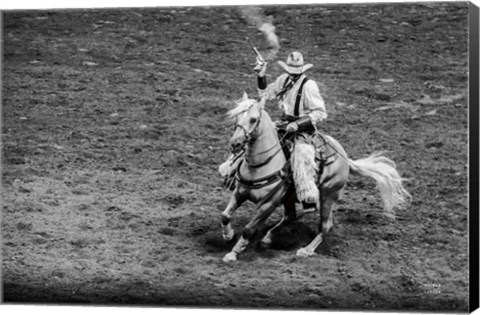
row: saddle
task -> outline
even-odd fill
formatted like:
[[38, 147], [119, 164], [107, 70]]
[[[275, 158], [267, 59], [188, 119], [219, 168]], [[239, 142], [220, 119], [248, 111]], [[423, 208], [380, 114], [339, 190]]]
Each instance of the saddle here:
[[323, 173], [324, 167], [334, 162], [338, 158], [338, 154], [336, 150], [331, 146], [325, 138], [323, 134], [318, 131], [314, 131], [311, 133], [306, 133], [302, 132], [301, 134], [293, 135], [286, 135], [284, 129], [280, 128], [278, 131], [279, 138], [282, 139], [281, 144], [283, 148], [286, 158], [289, 159], [293, 150], [294, 143], [295, 137], [299, 136], [303, 137], [304, 141], [314, 146], [315, 150], [315, 159], [317, 168], [319, 171], [318, 178], [320, 178]]

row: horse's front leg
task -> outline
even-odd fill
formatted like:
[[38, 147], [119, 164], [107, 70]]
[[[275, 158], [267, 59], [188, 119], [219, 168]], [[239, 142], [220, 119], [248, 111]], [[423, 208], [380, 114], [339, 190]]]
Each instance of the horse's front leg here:
[[245, 197], [239, 194], [238, 189], [236, 189], [232, 195], [226, 208], [221, 215], [222, 235], [225, 240], [229, 241], [233, 239], [234, 235], [234, 231], [231, 225], [231, 218], [235, 210], [246, 200]]
[[291, 223], [297, 219], [296, 209], [295, 211], [296, 195], [294, 185], [292, 184], [286, 194], [284, 198], [283, 204], [284, 208], [284, 214], [282, 218], [274, 227], [267, 231], [266, 235], [262, 238], [261, 242], [264, 247], [269, 247], [272, 242], [272, 236], [274, 232]]
[[282, 195], [284, 194], [286, 189], [285, 185], [281, 188], [272, 196], [266, 201], [260, 204], [253, 219], [245, 226], [242, 232], [242, 235], [235, 245], [231, 251], [224, 256], [223, 261], [228, 262], [237, 260], [237, 255], [244, 251], [247, 247], [253, 235], [261, 223], [265, 221], [277, 207], [281, 200]]

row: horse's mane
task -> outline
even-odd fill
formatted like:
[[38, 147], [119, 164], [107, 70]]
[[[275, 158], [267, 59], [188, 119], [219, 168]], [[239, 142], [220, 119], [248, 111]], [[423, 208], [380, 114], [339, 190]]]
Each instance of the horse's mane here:
[[253, 99], [246, 99], [248, 100], [243, 100], [235, 102], [237, 105], [236, 107], [231, 110], [227, 112], [227, 116], [233, 119], [234, 118], [240, 114], [247, 111], [255, 105], [259, 103]]

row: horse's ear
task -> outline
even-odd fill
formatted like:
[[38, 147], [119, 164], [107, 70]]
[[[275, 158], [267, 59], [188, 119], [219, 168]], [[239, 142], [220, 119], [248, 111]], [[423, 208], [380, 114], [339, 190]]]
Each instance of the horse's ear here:
[[241, 101], [245, 101], [249, 99], [248, 94], [245, 92], [244, 91]]

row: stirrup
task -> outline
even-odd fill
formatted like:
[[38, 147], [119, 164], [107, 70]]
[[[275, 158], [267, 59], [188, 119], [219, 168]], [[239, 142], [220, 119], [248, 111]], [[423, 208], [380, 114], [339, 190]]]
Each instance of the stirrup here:
[[302, 209], [301, 213], [299, 210], [296, 214], [298, 219], [299, 218], [300, 218], [306, 214], [311, 213], [316, 211], [315, 204], [316, 203], [311, 203], [301, 202], [302, 206]]
[[304, 201], [300, 202], [302, 203], [302, 206], [304, 210], [310, 209], [311, 208], [315, 208], [316, 204], [314, 203], [308, 203]]

